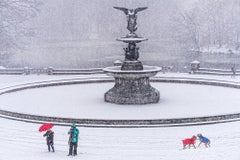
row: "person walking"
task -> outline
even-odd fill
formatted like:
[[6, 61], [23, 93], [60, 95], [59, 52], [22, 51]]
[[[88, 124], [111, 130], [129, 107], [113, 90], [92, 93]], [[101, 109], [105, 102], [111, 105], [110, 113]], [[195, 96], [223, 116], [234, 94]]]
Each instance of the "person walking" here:
[[55, 152], [54, 147], [54, 132], [52, 130], [48, 130], [43, 136], [44, 137], [46, 137], [47, 147], [48, 145], [48, 151], [50, 152], [52, 148], [52, 152]]
[[69, 138], [69, 142], [68, 140], [69, 148], [69, 152], [68, 156], [72, 156], [71, 155], [75, 156], [77, 155], [78, 139], [79, 131], [76, 127], [76, 125], [77, 124], [73, 123], [69, 131], [68, 130]]
[[232, 78], [235, 78], [236, 72], [236, 68], [234, 64], [231, 68], [232, 74]]

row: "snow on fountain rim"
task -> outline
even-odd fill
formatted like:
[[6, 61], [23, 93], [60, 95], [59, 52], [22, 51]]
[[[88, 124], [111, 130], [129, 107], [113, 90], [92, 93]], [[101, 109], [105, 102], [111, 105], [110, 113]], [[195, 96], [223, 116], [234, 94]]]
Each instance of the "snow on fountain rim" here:
[[139, 42], [149, 40], [147, 38], [141, 37], [121, 37], [116, 39], [119, 41], [122, 41], [126, 43], [132, 42], [139, 43]]
[[140, 73], [138, 74], [145, 73], [157, 72], [161, 71], [162, 68], [161, 67], [153, 66], [143, 65], [143, 70], [121, 70], [121, 66], [113, 66], [104, 68], [103, 71], [111, 73], [131, 73], [136, 74]]

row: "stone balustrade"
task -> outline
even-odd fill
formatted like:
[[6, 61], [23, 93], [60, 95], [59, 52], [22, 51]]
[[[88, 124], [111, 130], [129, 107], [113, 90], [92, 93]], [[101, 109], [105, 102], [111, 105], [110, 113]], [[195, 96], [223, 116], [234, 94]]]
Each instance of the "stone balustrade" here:
[[233, 76], [240, 75], [240, 70], [238, 70], [234, 68], [234, 73], [233, 71], [230, 67], [230, 69], [221, 69], [207, 68], [203, 68], [200, 66], [200, 62], [198, 61], [194, 61], [190, 63], [191, 67], [191, 71], [188, 73], [193, 74], [204, 74], [213, 75], [228, 76]]

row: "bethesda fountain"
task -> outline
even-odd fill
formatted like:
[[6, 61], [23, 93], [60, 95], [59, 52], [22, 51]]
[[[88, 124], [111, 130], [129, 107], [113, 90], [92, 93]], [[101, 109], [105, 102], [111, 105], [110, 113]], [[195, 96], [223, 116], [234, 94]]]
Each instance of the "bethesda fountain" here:
[[127, 47], [123, 48], [125, 52], [125, 58], [121, 66], [116, 66], [108, 67], [103, 69], [106, 74], [114, 77], [115, 81], [115, 86], [105, 93], [104, 98], [105, 102], [120, 104], [141, 104], [158, 103], [160, 98], [160, 94], [158, 90], [152, 87], [150, 84], [149, 78], [157, 74], [161, 69], [160, 67], [143, 65], [139, 59], [138, 61], [139, 55], [139, 47], [137, 47], [137, 43], [148, 40], [146, 39], [148, 38], [140, 37], [134, 32], [137, 30], [137, 13], [148, 8], [144, 7], [134, 9], [130, 9], [119, 7], [114, 7], [114, 8], [122, 11], [126, 14], [127, 18], [127, 29], [131, 32], [123, 37], [117, 38], [117, 40], [122, 42], [127, 43]]

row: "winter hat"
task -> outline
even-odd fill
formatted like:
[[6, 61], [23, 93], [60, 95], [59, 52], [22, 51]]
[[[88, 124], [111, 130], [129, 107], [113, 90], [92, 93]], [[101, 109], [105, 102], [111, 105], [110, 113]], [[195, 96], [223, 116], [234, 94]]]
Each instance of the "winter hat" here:
[[72, 127], [75, 128], [76, 126], [76, 124], [74, 123], [72, 123]]

